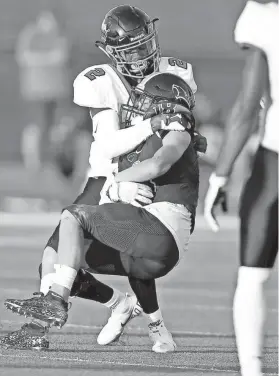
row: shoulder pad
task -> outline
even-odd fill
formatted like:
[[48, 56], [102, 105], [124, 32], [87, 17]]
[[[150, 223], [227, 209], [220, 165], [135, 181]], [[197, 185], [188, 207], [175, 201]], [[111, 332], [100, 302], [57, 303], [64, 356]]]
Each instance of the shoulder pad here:
[[235, 41], [243, 47], [247, 47], [252, 46], [265, 50], [266, 44], [271, 36], [269, 34], [270, 26], [270, 22], [273, 22], [274, 12], [274, 7], [278, 6], [274, 3], [260, 3], [256, 1], [248, 0], [246, 5], [239, 18], [236, 24], [234, 33]]
[[194, 79], [192, 66], [191, 64], [177, 58], [171, 57], [162, 57], [160, 62], [159, 71], [162, 73], [169, 73], [174, 74], [178, 76], [184, 80], [190, 87], [192, 90], [195, 94], [197, 90], [197, 86]]
[[94, 108], [111, 108], [118, 111], [118, 104], [117, 95], [114, 88], [112, 81], [115, 74], [108, 64], [101, 65], [95, 65], [87, 68], [78, 75], [74, 81], [73, 85], [74, 89], [74, 97], [73, 101], [78, 105], [83, 107]]

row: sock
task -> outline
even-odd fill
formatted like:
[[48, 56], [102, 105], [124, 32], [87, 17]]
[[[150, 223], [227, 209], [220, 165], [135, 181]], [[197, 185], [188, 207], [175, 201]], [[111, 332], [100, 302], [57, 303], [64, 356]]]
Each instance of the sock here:
[[56, 273], [50, 273], [48, 274], [47, 274], [43, 277], [42, 277], [40, 285], [40, 292], [41, 292], [45, 295], [47, 294], [51, 286], [52, 286], [55, 274]]
[[266, 309], [264, 293], [264, 284], [267, 280], [270, 274], [271, 270], [266, 268], [244, 267], [239, 267], [238, 282], [234, 298], [233, 313], [234, 325], [240, 365], [243, 376], [251, 375], [252, 369], [255, 376], [261, 375], [261, 358], [263, 349], [264, 327], [266, 313]]
[[160, 309], [158, 309], [158, 310], [152, 313], [150, 313], [147, 315], [152, 323], [160, 321], [164, 321], [163, 320], [162, 314]]
[[155, 280], [154, 279], [148, 280], [143, 280], [132, 277], [129, 277], [129, 281], [130, 285], [143, 309], [144, 313], [148, 314], [156, 312], [159, 308], [157, 297]]
[[110, 287], [97, 280], [93, 275], [85, 271], [80, 270], [73, 286], [71, 293], [71, 295], [90, 300], [96, 301], [102, 303], [102, 304], [107, 303], [111, 300], [113, 296], [114, 290]]
[[71, 290], [73, 284], [77, 275], [77, 271], [74, 269], [65, 265], [55, 264], [54, 267], [56, 271], [55, 275], [54, 276], [53, 283], [60, 285], [70, 290]]
[[111, 309], [115, 309], [116, 306], [120, 303], [125, 300], [126, 295], [118, 290], [117, 289], [113, 289], [113, 294], [111, 298], [108, 302], [104, 303], [105, 306]]

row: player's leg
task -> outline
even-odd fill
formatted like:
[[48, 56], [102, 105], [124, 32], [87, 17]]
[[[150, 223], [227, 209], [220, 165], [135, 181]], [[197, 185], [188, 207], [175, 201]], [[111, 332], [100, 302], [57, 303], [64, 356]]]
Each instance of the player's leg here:
[[269, 277], [276, 258], [278, 247], [278, 169], [277, 154], [260, 147], [256, 155], [252, 173], [244, 189], [241, 204], [240, 217], [241, 221], [240, 262], [237, 287], [235, 293], [233, 310], [234, 316], [234, 324], [240, 364], [243, 376], [252, 374], [256, 376], [261, 375], [261, 360], [263, 349], [264, 327], [266, 312], [264, 286]]
[[[41, 286], [40, 291], [46, 294], [52, 284], [55, 272], [54, 265], [57, 264], [57, 252], [59, 241], [59, 234], [60, 222], [54, 232], [48, 241], [43, 253], [41, 272]], [[92, 288], [86, 298], [92, 300], [102, 303], [107, 302], [112, 298], [113, 294], [115, 295], [115, 299], [119, 299], [119, 302], [125, 298], [125, 294], [113, 289], [98, 281], [93, 276], [89, 277]], [[94, 179], [90, 177], [83, 191], [73, 203], [76, 204], [98, 205], [100, 198], [100, 192], [104, 182], [104, 178]], [[94, 295], [93, 291], [98, 291], [98, 294]]]
[[129, 277], [129, 282], [136, 296], [142, 307], [143, 311], [148, 319], [149, 336], [153, 344], [152, 350], [157, 353], [162, 353], [171, 352], [175, 351], [176, 345], [169, 330], [166, 327], [163, 318], [162, 313], [159, 307], [156, 288], [155, 279], [144, 280], [137, 278]]
[[[93, 275], [99, 274], [123, 276], [127, 277], [127, 273], [123, 267], [119, 252], [116, 250], [96, 240], [94, 240], [86, 252], [85, 263], [91, 267], [82, 271], [82, 282], [77, 284], [77, 290], [75, 293], [75, 283], [71, 293], [80, 298], [91, 299], [91, 294], [95, 297], [98, 293], [99, 285], [90, 284], [90, 279], [95, 277]], [[138, 316], [143, 312], [136, 296], [126, 293], [123, 300], [122, 295], [120, 300], [118, 290], [114, 289], [111, 299], [103, 302], [103, 305], [110, 309], [111, 313], [107, 323], [97, 338], [97, 342], [101, 345], [106, 345], [119, 339], [124, 330], [126, 325], [134, 318]]]
[[[34, 321], [28, 324], [24, 324], [18, 331], [10, 333], [1, 339], [0, 344], [5, 346], [25, 348], [48, 348], [49, 343], [45, 336], [47, 331], [44, 323], [38, 321]], [[80, 290], [80, 285], [85, 282], [91, 287], [84, 291], [82, 297], [99, 302], [108, 306], [114, 306], [122, 302], [127, 301], [127, 295], [100, 282], [92, 275], [87, 274], [81, 276], [80, 272], [74, 284], [74, 290], [73, 294], [78, 295]], [[48, 241], [43, 253], [42, 262], [39, 267], [40, 285], [40, 292], [47, 294], [52, 283], [55, 272], [54, 266], [57, 262], [57, 251], [59, 240], [59, 224]], [[75, 201], [75, 203], [98, 203], [100, 198], [99, 193], [104, 183], [104, 179], [97, 179], [90, 178], [85, 186], [84, 190]], [[15, 299], [8, 299], [6, 307], [15, 311], [20, 311], [21, 300]], [[136, 302], [132, 308], [136, 308]]]
[[178, 250], [173, 237], [166, 227], [156, 218], [145, 210], [131, 205], [117, 204], [106, 204], [101, 206], [72, 205], [63, 212], [60, 226], [58, 254], [58, 262], [59, 266], [56, 270], [54, 282], [49, 293], [33, 302], [29, 302], [20, 313], [41, 319], [47, 322], [51, 321], [56, 325], [63, 325], [67, 319], [67, 302], [83, 256], [83, 249], [84, 233], [88, 233], [94, 238], [108, 246], [114, 247], [119, 252], [123, 267], [127, 274], [137, 278], [144, 279], [158, 278], [168, 273], [176, 264], [178, 260]]
[[[94, 251], [94, 245], [92, 251], [88, 253], [87, 262], [95, 271], [107, 274], [129, 275], [129, 282], [144, 312], [148, 317], [150, 323], [149, 328], [150, 336], [154, 344], [153, 351], [160, 352], [174, 351], [176, 346], [169, 331], [165, 327], [162, 315], [158, 305], [155, 282], [154, 278], [148, 278], [156, 275], [155, 271], [160, 261], [160, 254], [156, 250], [152, 255], [152, 247], [153, 239], [150, 237], [150, 243], [143, 248], [147, 251], [147, 259], [143, 260], [140, 258], [130, 257], [128, 261], [124, 255], [112, 249], [109, 251], [102, 250], [97, 253], [97, 247]], [[97, 340], [99, 344], [104, 345], [111, 343], [121, 334], [124, 328], [123, 324], [125, 321], [123, 314], [117, 309], [111, 317], [100, 333]], [[133, 232], [143, 219], [140, 215], [141, 211], [132, 207], [131, 213], [127, 212], [130, 208], [126, 206], [120, 205], [118, 211], [120, 208], [120, 213], [125, 209], [123, 213], [126, 221], [130, 221], [130, 232]], [[162, 275], [167, 273], [176, 263], [178, 258], [178, 253], [176, 245], [171, 236], [172, 245], [171, 247], [172, 251], [170, 257], [164, 257], [163, 265], [165, 264], [166, 268]], [[107, 219], [108, 226], [114, 223], [119, 231], [118, 212], [115, 217], [115, 213], [110, 213]], [[147, 220], [145, 237], [147, 244], [151, 226]], [[159, 222], [155, 217], [151, 216], [149, 222]], [[132, 317], [141, 308], [136, 305]], [[123, 260], [127, 267], [125, 271], [123, 267]], [[147, 276], [143, 273], [149, 269]], [[114, 245], [116, 240], [110, 240]], [[105, 264], [109, 265], [106, 270]], [[156, 265], [157, 256], [159, 260]], [[156, 242], [159, 242], [156, 236]], [[126, 225], [126, 230], [129, 230]], [[101, 246], [98, 246], [99, 251]]]

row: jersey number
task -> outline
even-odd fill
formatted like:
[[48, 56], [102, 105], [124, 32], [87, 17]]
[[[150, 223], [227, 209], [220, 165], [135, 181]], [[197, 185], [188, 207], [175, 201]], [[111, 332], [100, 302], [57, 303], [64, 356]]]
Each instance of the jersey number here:
[[168, 61], [169, 65], [172, 66], [178, 66], [180, 68], [187, 69], [187, 62], [181, 60], [176, 58], [169, 58]]
[[96, 68], [92, 70], [91, 70], [85, 74], [85, 77], [89, 78], [92, 81], [96, 79], [98, 77], [103, 76], [105, 75], [105, 71], [101, 68]]

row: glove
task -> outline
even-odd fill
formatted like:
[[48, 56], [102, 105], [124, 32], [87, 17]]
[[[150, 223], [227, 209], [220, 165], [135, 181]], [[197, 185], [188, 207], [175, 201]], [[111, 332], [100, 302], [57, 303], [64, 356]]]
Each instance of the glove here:
[[224, 188], [227, 183], [228, 179], [227, 177], [220, 177], [213, 173], [209, 179], [209, 188], [206, 195], [204, 205], [204, 216], [207, 222], [211, 229], [215, 232], [219, 231], [220, 227], [215, 215], [215, 208], [220, 205], [223, 212], [228, 212], [227, 203], [227, 194], [225, 188]]
[[100, 205], [104, 203], [113, 202], [121, 202], [134, 205], [140, 207], [143, 205], [147, 205], [152, 203], [154, 195], [151, 188], [146, 185], [134, 182], [115, 182], [114, 175], [108, 177], [101, 192], [101, 196]]
[[151, 122], [151, 126], [154, 133], [160, 130], [175, 131], [184, 131], [186, 130], [184, 126], [179, 122], [182, 118], [182, 114], [158, 114], [160, 115], [153, 116], [150, 121]]
[[108, 195], [108, 190], [113, 183], [115, 183], [115, 179], [113, 174], [112, 174], [107, 177], [107, 178], [100, 193], [101, 200], [100, 198], [99, 205], [101, 205], [107, 203], [114, 203]]
[[207, 147], [207, 141], [206, 137], [202, 136], [199, 132], [195, 131], [194, 130], [193, 141], [194, 147], [197, 152], [202, 153], [206, 153]]
[[108, 196], [114, 201], [118, 201], [136, 206], [139, 206], [151, 204], [153, 200], [153, 193], [150, 187], [146, 186], [146, 185], [134, 182], [120, 182], [116, 183], [113, 183], [110, 187], [108, 191]]

